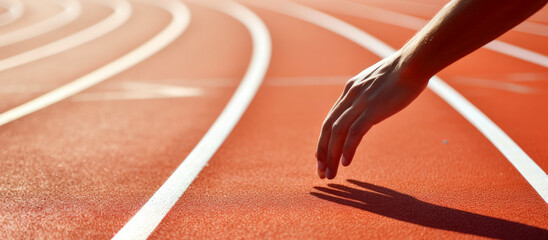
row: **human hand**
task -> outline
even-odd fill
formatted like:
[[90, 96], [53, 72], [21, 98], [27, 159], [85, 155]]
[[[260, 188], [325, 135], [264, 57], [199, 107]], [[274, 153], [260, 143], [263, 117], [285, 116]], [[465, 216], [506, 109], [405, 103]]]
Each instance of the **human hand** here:
[[316, 155], [318, 166], [318, 174], [320, 178], [332, 179], [336, 176], [340, 159], [342, 154], [342, 165], [347, 166], [351, 163], [358, 145], [363, 137], [371, 127], [401, 110], [412, 102], [426, 87], [429, 77], [421, 77], [413, 72], [406, 65], [398, 53], [384, 59], [363, 71], [348, 81], [342, 94], [330, 111], [324, 121], [319, 139]]

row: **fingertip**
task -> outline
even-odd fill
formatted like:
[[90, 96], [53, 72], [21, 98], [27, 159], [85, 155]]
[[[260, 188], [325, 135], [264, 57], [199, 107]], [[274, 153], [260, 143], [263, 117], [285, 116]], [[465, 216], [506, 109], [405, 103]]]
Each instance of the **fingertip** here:
[[327, 168], [325, 172], [325, 177], [330, 180], [334, 178], [335, 178], [335, 173], [328, 168]]
[[345, 156], [343, 156], [341, 161], [342, 165], [346, 167], [346, 165], [347, 167], [350, 163]]
[[317, 161], [317, 169], [320, 171], [325, 171], [326, 167], [324, 163], [325, 162], [319, 161]]
[[325, 171], [322, 171], [318, 169], [317, 172], [318, 175], [320, 179], [325, 179], [326, 175], [325, 177]]

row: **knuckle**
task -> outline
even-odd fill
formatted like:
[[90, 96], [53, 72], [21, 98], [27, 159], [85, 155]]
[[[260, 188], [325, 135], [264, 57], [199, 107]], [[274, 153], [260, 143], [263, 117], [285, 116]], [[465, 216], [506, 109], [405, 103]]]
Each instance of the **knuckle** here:
[[356, 92], [360, 91], [360, 86], [356, 85], [352, 85], [349, 90], [349, 92], [355, 93]]
[[355, 104], [352, 105], [346, 108], [346, 112], [350, 112], [351, 113], [355, 112], [359, 110], [355, 105]]
[[340, 122], [338, 121], [334, 123], [332, 129], [333, 133], [338, 134], [342, 133], [343, 129], [344, 131], [344, 125]]
[[355, 79], [352, 79], [348, 80], [345, 86], [346, 88], [350, 88], [354, 85], [355, 81]]
[[357, 125], [354, 125], [350, 127], [348, 133], [348, 138], [352, 140], [358, 137], [360, 137], [361, 133], [361, 127]]
[[331, 121], [325, 121], [322, 126], [322, 131], [327, 132], [331, 131], [332, 129], [332, 125]]

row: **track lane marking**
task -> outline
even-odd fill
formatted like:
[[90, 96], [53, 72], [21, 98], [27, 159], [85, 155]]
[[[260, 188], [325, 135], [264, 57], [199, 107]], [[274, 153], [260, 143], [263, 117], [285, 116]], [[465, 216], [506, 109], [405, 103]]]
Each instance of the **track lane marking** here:
[[54, 30], [66, 25], [76, 19], [81, 13], [82, 7], [79, 1], [75, 0], [65, 0], [58, 3], [63, 10], [62, 12], [52, 17], [45, 20], [17, 30], [0, 35], [0, 47], [2, 47], [26, 40], [43, 34]]
[[173, 98], [194, 97], [203, 95], [205, 91], [201, 88], [191, 87], [177, 85], [173, 85], [139, 82], [123, 82], [121, 85], [121, 90], [117, 91], [95, 92], [76, 95], [70, 100], [75, 101], [101, 101], [124, 100], [160, 99], [161, 98]]
[[88, 74], [43, 95], [19, 106], [0, 114], [0, 126], [52, 105], [99, 83], [121, 72], [130, 68], [158, 52], [168, 45], [183, 33], [190, 21], [190, 13], [186, 6], [174, 0], [159, 1], [155, 0], [139, 0], [166, 10], [172, 15], [172, 21], [159, 33], [151, 39], [137, 48], [112, 62]]
[[512, 92], [522, 94], [535, 94], [539, 92], [536, 88], [518, 84], [510, 82], [503, 82], [484, 78], [468, 77], [456, 77], [453, 81], [471, 86], [485, 87], [487, 88], [500, 90]]
[[[230, 77], [224, 78], [161, 79], [152, 79], [130, 80], [112, 83], [105, 83], [104, 86], [105, 91], [85, 93], [77, 94], [69, 99], [73, 101], [104, 100], [133, 99], [133, 98], [116, 97], [103, 99], [101, 95], [105, 94], [105, 96], [115, 92], [124, 94], [131, 92], [130, 96], [135, 92], [141, 92], [145, 91], [161, 93], [167, 98], [171, 96], [175, 98], [180, 97], [189, 96], [189, 94], [184, 94], [185, 90], [192, 90], [188, 93], [195, 93], [195, 96], [204, 95], [206, 89], [231, 87], [235, 87], [240, 83], [235, 83], [238, 79]], [[269, 77], [264, 79], [262, 86], [280, 87], [297, 86], [344, 86], [349, 78], [354, 77], [351, 75], [334, 75], [330, 76], [313, 76], [281, 77]], [[49, 89], [55, 88], [56, 85], [51, 83], [39, 83], [35, 84], [3, 84], [0, 90], [0, 94], [38, 93], [47, 91]], [[170, 87], [176, 91], [172, 94], [168, 94]], [[156, 82], [162, 82], [163, 84], [149, 83], [153, 81]], [[176, 94], [175, 92], [180, 92], [180, 94]]]
[[507, 74], [506, 79], [510, 81], [517, 82], [525, 82], [540, 81], [548, 79], [548, 72], [544, 73], [532, 72], [523, 72], [519, 73], [515, 73]]
[[193, 2], [224, 13], [234, 18], [243, 24], [251, 34], [253, 50], [249, 66], [240, 84], [222, 112], [210, 128], [190, 153], [167, 180], [127, 224], [115, 235], [113, 239], [146, 239], [154, 230], [179, 199], [228, 136], [243, 114], [254, 97], [261, 84], [270, 63], [271, 47], [270, 35], [265, 25], [260, 18], [247, 8], [235, 2], [230, 1], [214, 2], [191, 1]]
[[[420, 15], [424, 17], [429, 17], [433, 14], [440, 10], [443, 5], [427, 3], [416, 3], [412, 1], [391, 1], [396, 2], [399, 7], [407, 7], [402, 5], [407, 5], [408, 8], [412, 6], [415, 11], [410, 11], [414, 14]], [[530, 21], [525, 21], [510, 30], [514, 31], [548, 37], [548, 27], [547, 25], [534, 22]], [[422, 12], [421, 14], [417, 14], [417, 8], [420, 8]], [[367, 4], [369, 2], [363, 4]]]
[[4, 1], [0, 1], [0, 7], [6, 8], [8, 10], [5, 13], [0, 15], [0, 27], [6, 26], [7, 25], [19, 19], [23, 14], [25, 10], [24, 6], [20, 0], [2, 0]]
[[523, 22], [515, 27], [515, 30], [520, 32], [532, 34], [541, 36], [548, 37], [548, 26], [543, 24], [527, 21]]
[[[428, 87], [457, 111], [483, 134], [511, 163], [529, 183], [540, 196], [548, 203], [548, 176], [510, 137], [482, 112], [464, 97], [438, 77], [434, 76], [430, 80]], [[396, 51], [393, 48], [371, 35], [352, 25], [327, 14], [306, 6], [292, 2], [281, 0], [277, 0], [275, 4], [264, 2], [258, 3], [247, 0], [250, 4], [286, 15], [294, 17], [324, 28], [342, 36], [383, 58], [388, 57]]]
[[519, 59], [524, 60], [524, 61], [548, 68], [548, 57], [530, 50], [498, 40], [494, 40], [484, 46], [484, 48], [488, 49]]
[[128, 20], [131, 15], [132, 11], [131, 5], [125, 0], [107, 1], [101, 0], [103, 1], [95, 1], [113, 9], [113, 13], [101, 21], [91, 26], [76, 33], [50, 43], [22, 53], [17, 55], [0, 60], [0, 72], [34, 61], [51, 56], [76, 47], [98, 38], [110, 32], [119, 27]]
[[[420, 18], [404, 14], [381, 8], [371, 6], [363, 4], [345, 1], [340, 1], [336, 4], [329, 6], [329, 10], [344, 14], [351, 16], [368, 19], [401, 27], [413, 30], [420, 30], [428, 21]], [[548, 56], [511, 44], [498, 40], [494, 40], [482, 47], [484, 48], [531, 63], [548, 68]]]

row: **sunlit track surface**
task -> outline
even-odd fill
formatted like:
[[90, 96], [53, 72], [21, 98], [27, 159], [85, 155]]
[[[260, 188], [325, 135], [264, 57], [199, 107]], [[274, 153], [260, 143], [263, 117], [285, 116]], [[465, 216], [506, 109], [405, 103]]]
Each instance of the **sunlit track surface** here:
[[[155, 162], [168, 160], [178, 164], [209, 127], [235, 88], [229, 87], [214, 88], [198, 101], [194, 98], [186, 100], [184, 95], [176, 95], [177, 78], [216, 77], [222, 76], [240, 80], [249, 60], [249, 46], [245, 45], [249, 40], [246, 35], [226, 36], [227, 34], [246, 30], [229, 17], [223, 17], [208, 13], [208, 18], [202, 18], [202, 24], [194, 24], [200, 29], [209, 29], [207, 22], [212, 21], [217, 24], [227, 24], [228, 28], [221, 28], [214, 31], [194, 32], [193, 37], [179, 39], [165, 50], [145, 61], [136, 69], [132, 69], [110, 80], [114, 86], [133, 86], [129, 88], [115, 88], [123, 93], [140, 94], [141, 99], [152, 99], [147, 101], [101, 101], [89, 103], [80, 99], [75, 103], [66, 101], [10, 124], [2, 131], [3, 139], [11, 139], [2, 143], [4, 150], [20, 147], [11, 144], [19, 141], [30, 142], [41, 141], [37, 135], [28, 135], [17, 131], [26, 131], [28, 124], [35, 125], [46, 131], [53, 130], [64, 136], [68, 132], [83, 133], [76, 138], [87, 139], [88, 145], [91, 139], [96, 139], [101, 147], [92, 152], [102, 155], [106, 153], [111, 157], [105, 158], [97, 156], [98, 161], [86, 162], [89, 156], [65, 162], [66, 157], [50, 156], [49, 161], [25, 162], [33, 166], [22, 172], [17, 170], [20, 162], [9, 163], [19, 153], [11, 151], [3, 152], [7, 162], [6, 171], [15, 173], [5, 181], [3, 186], [20, 186], [18, 191], [9, 193], [13, 198], [4, 198], [3, 219], [8, 226], [3, 233], [12, 238], [25, 235], [14, 226], [21, 226], [25, 229], [45, 227], [53, 231], [28, 231], [30, 236], [57, 236], [61, 238], [77, 238], [82, 235], [112, 237], [140, 207], [157, 188], [152, 182], [160, 184], [165, 180], [161, 177], [172, 173]], [[124, 48], [132, 49], [135, 43], [143, 43], [169, 24], [171, 16], [164, 9], [159, 11], [152, 5], [132, 2], [134, 9], [132, 17], [126, 24], [105, 38], [111, 40], [102, 43], [102, 48], [113, 46], [110, 51], [125, 52]], [[43, 222], [50, 215], [40, 210], [44, 205], [40, 199], [49, 194], [51, 190], [65, 192], [49, 198], [48, 208], [59, 210], [62, 215], [67, 211], [72, 212], [64, 220]], [[95, 138], [82, 131], [76, 131], [57, 125], [60, 118], [81, 117], [73, 127], [91, 130], [115, 135]], [[104, 120], [105, 115], [88, 112], [90, 106], [94, 109], [118, 114], [119, 120], [110, 119], [121, 124], [116, 126], [108, 124], [110, 131], [98, 130], [96, 122]], [[141, 197], [133, 198], [130, 205], [127, 199], [113, 200], [111, 192], [134, 195], [136, 190], [145, 193]], [[192, 52], [194, 43], [218, 46], [207, 50], [200, 50], [199, 54], [181, 55], [180, 52]], [[30, 148], [50, 149], [61, 142], [49, 141], [42, 144], [28, 144]], [[176, 144], [158, 149], [150, 141], [164, 142], [178, 137]], [[137, 124], [146, 112], [155, 116], [155, 123]], [[150, 170], [150, 176], [158, 176], [157, 181], [146, 177], [133, 178], [135, 172], [143, 173]], [[219, 43], [227, 40], [245, 44], [241, 47], [227, 46]], [[90, 88], [90, 94], [114, 90], [104, 87], [98, 86], [95, 90]], [[72, 187], [68, 184], [73, 181], [54, 177], [60, 174], [81, 183]], [[43, 114], [53, 121], [49, 123], [33, 122]], [[135, 142], [130, 144], [112, 144], [126, 142], [137, 135], [144, 145]], [[67, 155], [79, 151], [79, 144], [74, 144], [71, 151], [65, 148]], [[65, 194], [77, 195], [77, 201], [66, 201]], [[180, 120], [192, 114], [200, 117], [182, 122]], [[162, 96], [167, 93], [172, 94], [173, 100], [162, 100]], [[114, 174], [107, 169], [115, 168], [127, 172]], [[102, 214], [105, 208], [119, 217], [112, 218], [111, 214]], [[171, 151], [174, 155], [157, 155], [164, 150]], [[125, 40], [119, 44], [112, 44], [112, 40], [121, 38]], [[183, 14], [177, 17], [178, 25], [187, 16]], [[229, 56], [235, 56], [236, 62], [223, 60]], [[86, 218], [85, 228], [81, 228], [82, 221], [75, 218]], [[106, 217], [101, 225], [95, 224], [102, 216]], [[165, 59], [177, 59], [166, 66]], [[121, 159], [122, 155], [125, 163], [111, 165]], [[88, 166], [83, 168], [71, 168], [75, 164]], [[68, 52], [81, 52], [86, 46]], [[41, 82], [56, 80], [49, 78], [42, 78]], [[78, 109], [84, 110], [85, 115], [77, 114]], [[104, 139], [110, 139], [108, 145], [103, 145]], [[26, 202], [18, 202], [22, 194]], [[143, 74], [142, 69], [154, 70]], [[20, 179], [27, 179], [22, 187]], [[51, 56], [57, 62], [64, 60]], [[42, 167], [53, 168], [45, 172]], [[179, 63], [189, 63], [181, 68]], [[75, 186], [81, 193], [73, 192]], [[132, 117], [130, 126], [125, 126]], [[118, 184], [129, 184], [127, 188]], [[129, 108], [133, 114], [127, 115]], [[124, 146], [111, 149], [115, 145]], [[82, 104], [89, 106], [81, 109]], [[87, 121], [91, 125], [84, 127]], [[160, 40], [166, 41], [165, 35]], [[139, 155], [130, 156], [132, 152]], [[112, 157], [119, 160], [108, 160]], [[35, 181], [43, 182], [37, 185]], [[36, 149], [28, 151], [42, 151]]]
[[[185, 11], [179, 8], [177, 12], [173, 11], [173, 22], [156, 36], [149, 41], [138, 48], [116, 60], [101, 68], [71, 82], [26, 103], [0, 114], [0, 126], [53, 104], [95, 85], [129, 68], [159, 51], [180, 35], [184, 30], [188, 24], [189, 20], [188, 14], [185, 15]], [[172, 5], [161, 3], [158, 5], [168, 10]], [[104, 29], [111, 30], [110, 27], [112, 23], [108, 23], [108, 25], [100, 26]], [[127, 14], [119, 21], [122, 22], [126, 20]], [[127, 5], [123, 12], [129, 12]]]
[[[441, 9], [442, 5], [435, 3], [430, 3], [422, 1], [389, 0], [385, 1], [380, 1], [346, 0], [346, 2], [350, 2], [359, 3], [353, 7], [364, 8], [364, 5], [369, 7], [370, 10], [377, 10], [374, 14], [378, 16], [380, 13], [384, 13], [389, 16], [394, 14], [394, 12], [387, 11], [387, 9], [395, 9], [396, 14], [401, 13], [423, 18], [431, 18], [435, 13]], [[540, 23], [544, 20], [548, 20], [548, 16], [543, 13], [539, 13], [520, 24], [510, 31], [514, 31], [532, 34], [542, 36], [548, 36], [548, 25]], [[418, 22], [412, 17], [407, 19], [410, 25], [416, 24]], [[346, 9], [349, 11], [354, 11], [357, 9]], [[339, 6], [332, 6], [336, 8]]]
[[[427, 22], [427, 20], [422, 19], [392, 11], [360, 4], [355, 4], [345, 1], [341, 1], [341, 3], [335, 6], [331, 6], [327, 1], [318, 1], [327, 4], [326, 8], [340, 13], [373, 20], [415, 30], [421, 29]], [[497, 40], [495, 40], [484, 46], [484, 48], [530, 62], [548, 68], [548, 56], [531, 51], [525, 48]], [[548, 30], [544, 29], [539, 29], [539, 34], [543, 35], [548, 34]]]
[[269, 33], [262, 21], [248, 9], [234, 2], [214, 2], [204, 5], [233, 17], [243, 24], [249, 30], [253, 43], [253, 50], [250, 64], [238, 88], [219, 117], [185, 160], [144, 206], [139, 211], [116, 235], [113, 239], [146, 239], [150, 235], [173, 206], [207, 163], [228, 136], [243, 114], [250, 103], [262, 82], [269, 65], [271, 52], [271, 42]]
[[111, 8], [112, 8], [113, 12], [110, 16], [94, 25], [90, 27], [64, 38], [20, 54], [0, 60], [0, 72], [12, 68], [56, 54], [75, 47], [97, 38], [115, 29], [124, 23], [131, 16], [131, 5], [126, 1], [112, 1], [108, 2], [101, 0], [106, 5]]
[[69, 23], [75, 19], [80, 15], [81, 11], [81, 6], [79, 2], [75, 0], [60, 0], [56, 1], [50, 1], [51, 3], [55, 3], [59, 5], [62, 9], [60, 13], [45, 20], [16, 30], [11, 32], [5, 33], [0, 35], [0, 47], [2, 47], [18, 42], [40, 35], [61, 27]]
[[[440, 72], [425, 92], [407, 108], [373, 128], [364, 139], [350, 168], [340, 168], [336, 179], [329, 181], [317, 179], [314, 153], [322, 121], [349, 78], [401, 46], [442, 7], [446, 0], [283, 0], [181, 0], [60, 0], [32, 1], [0, 0], [0, 25], [9, 10], [22, 6], [21, 13], [6, 18], [0, 37], [0, 93], [0, 235], [0, 239], [256, 239], [467, 239], [486, 238], [509, 239], [548, 239], [548, 205], [543, 198], [548, 187], [547, 114], [548, 88], [547, 47], [548, 11], [546, 7], [500, 38]], [[529, 166], [520, 165], [525, 155], [537, 167], [531, 179]], [[19, 32], [27, 32], [9, 41], [2, 37]]]
[[4, 12], [0, 12], [0, 27], [7, 25], [17, 20], [23, 15], [24, 11], [24, 6], [21, 1], [17, 0], [2, 0], [4, 1], [0, 1], [0, 8], [3, 8], [7, 10]]

